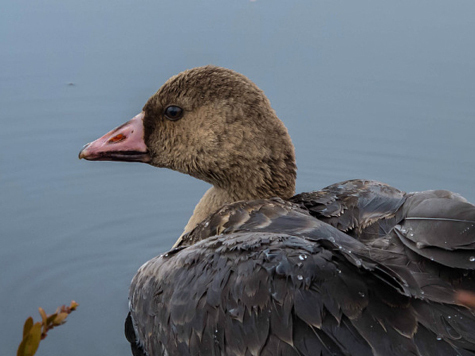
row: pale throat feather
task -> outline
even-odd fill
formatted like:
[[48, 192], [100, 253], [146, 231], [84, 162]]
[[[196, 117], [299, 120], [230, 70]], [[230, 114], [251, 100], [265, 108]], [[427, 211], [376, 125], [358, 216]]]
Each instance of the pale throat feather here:
[[237, 200], [231, 198], [231, 197], [226, 190], [219, 188], [213, 186], [205, 193], [196, 206], [194, 210], [193, 214], [185, 227], [184, 231], [181, 235], [176, 242], [173, 247], [177, 247], [178, 244], [182, 241], [182, 237], [189, 232], [195, 228], [198, 224], [220, 208], [222, 206], [233, 202]]
[[205, 219], [217, 210], [222, 206], [226, 204], [236, 201], [230, 197], [226, 190], [218, 188], [213, 186], [205, 193], [196, 206], [192, 215], [184, 229], [184, 234], [190, 232], [199, 223]]

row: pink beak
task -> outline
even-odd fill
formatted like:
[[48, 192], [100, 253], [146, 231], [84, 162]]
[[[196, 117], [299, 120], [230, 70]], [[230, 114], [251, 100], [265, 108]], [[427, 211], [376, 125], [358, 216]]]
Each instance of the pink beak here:
[[146, 145], [144, 141], [144, 128], [143, 124], [144, 112], [141, 112], [128, 122], [120, 126], [94, 141], [85, 145], [79, 154], [79, 159], [94, 160], [119, 161], [146, 162], [150, 162], [150, 156]]

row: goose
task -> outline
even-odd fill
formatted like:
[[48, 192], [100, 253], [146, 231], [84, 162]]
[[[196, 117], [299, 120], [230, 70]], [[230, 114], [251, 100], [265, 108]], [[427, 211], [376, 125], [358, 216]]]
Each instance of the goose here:
[[187, 70], [170, 78], [146, 103], [141, 112], [131, 120], [85, 146], [78, 156], [87, 160], [140, 162], [181, 172], [209, 183], [211, 187], [202, 197], [173, 248], [145, 263], [132, 280], [129, 295], [129, 310], [124, 329], [134, 355], [381, 355], [475, 355], [475, 314], [456, 296], [459, 290], [475, 291], [475, 206], [458, 194], [443, 190], [406, 193], [383, 183], [369, 180], [347, 180], [316, 191], [295, 195], [296, 166], [294, 148], [286, 127], [278, 118], [265, 94], [248, 78], [232, 70], [210, 65]]

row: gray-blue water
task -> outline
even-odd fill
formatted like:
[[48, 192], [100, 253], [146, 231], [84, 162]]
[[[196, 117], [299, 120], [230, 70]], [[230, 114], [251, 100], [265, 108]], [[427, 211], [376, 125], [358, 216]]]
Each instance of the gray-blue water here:
[[187, 68], [208, 64], [225, 66], [246, 74], [265, 91], [281, 119], [285, 122], [296, 145], [299, 170], [297, 191], [314, 190], [345, 179], [364, 178], [384, 181], [406, 191], [446, 188], [475, 201], [475, 1], [297, 1], [170, 1], [103, 1], [5, 0], [0, 6], [0, 311], [0, 355], [13, 355], [21, 337], [23, 321], [31, 314], [38, 320], [38, 305], [52, 313], [57, 306], [75, 300], [81, 305], [64, 326], [51, 331], [40, 347], [38, 355], [129, 355], [128, 345], [123, 336], [123, 322], [127, 312], [128, 285], [137, 268], [148, 259], [170, 248], [181, 232], [197, 201], [208, 187], [193, 178], [141, 164], [79, 161], [76, 156], [83, 145], [133, 117], [167, 78]]

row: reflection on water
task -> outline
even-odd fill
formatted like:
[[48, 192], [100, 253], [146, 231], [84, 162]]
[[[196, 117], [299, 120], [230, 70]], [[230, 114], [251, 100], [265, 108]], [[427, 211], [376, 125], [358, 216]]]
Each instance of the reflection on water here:
[[41, 346], [38, 355], [130, 354], [122, 331], [127, 309], [127, 287], [137, 268], [148, 259], [170, 248], [208, 185], [185, 176], [139, 164], [82, 162], [76, 159], [80, 146], [136, 115], [146, 100], [168, 77], [184, 69], [210, 63], [233, 68], [251, 77], [268, 95], [279, 116], [284, 120], [296, 145], [298, 162], [298, 191], [313, 190], [338, 181], [354, 178], [379, 179], [406, 191], [444, 188], [456, 191], [475, 202], [474, 130], [475, 126], [475, 51], [473, 44], [475, 3], [468, 1], [443, 4], [403, 2], [376, 5], [369, 2], [289, 2], [239, 1], [232, 4], [164, 1], [114, 2], [113, 11], [110, 4], [89, 1], [66, 3], [50, 0], [39, 3], [11, 2], [3, 6], [0, 16], [0, 200], [0, 270], [0, 308], [3, 321], [0, 336], [0, 354], [10, 355], [15, 353], [24, 319], [42, 305], [49, 312], [75, 298], [81, 305], [64, 327], [53, 330]]

